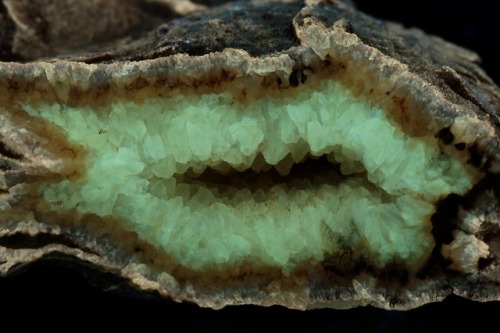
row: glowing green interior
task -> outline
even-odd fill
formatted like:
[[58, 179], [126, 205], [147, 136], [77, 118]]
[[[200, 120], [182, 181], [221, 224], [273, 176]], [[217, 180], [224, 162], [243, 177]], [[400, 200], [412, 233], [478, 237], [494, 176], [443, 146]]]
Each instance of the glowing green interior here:
[[[471, 180], [461, 162], [442, 153], [432, 141], [409, 137], [387, 118], [384, 111], [356, 98], [347, 90], [332, 81], [325, 81], [317, 91], [303, 91], [292, 97], [266, 97], [245, 105], [239, 102], [228, 93], [148, 99], [144, 103], [118, 102], [96, 109], [85, 107], [73, 108], [62, 105], [23, 106], [30, 115], [43, 118], [60, 126], [72, 140], [88, 149], [91, 162], [86, 178], [74, 182], [68, 181], [42, 186], [43, 196], [59, 210], [64, 209], [118, 218], [141, 238], [167, 254], [181, 264], [192, 269], [220, 268], [251, 261], [256, 265], [280, 267], [287, 272], [303, 261], [315, 262], [331, 258], [349, 248], [354, 258], [364, 257], [380, 268], [392, 261], [415, 265], [429, 254], [433, 245], [430, 220], [436, 199], [451, 192], [461, 193], [471, 188]], [[299, 178], [273, 183], [258, 173], [273, 167], [281, 174], [288, 174], [293, 164], [324, 154], [332, 164], [332, 172]], [[232, 180], [230, 185], [218, 186], [195, 178], [208, 167]], [[247, 180], [238, 182], [239, 172], [252, 168], [256, 175], [250, 187]], [[341, 175], [334, 173], [334, 165], [340, 165]]]

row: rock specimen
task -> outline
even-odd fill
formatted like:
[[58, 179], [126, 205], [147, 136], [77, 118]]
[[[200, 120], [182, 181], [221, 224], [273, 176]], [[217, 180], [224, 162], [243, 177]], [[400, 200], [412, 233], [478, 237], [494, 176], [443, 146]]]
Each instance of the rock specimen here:
[[[16, 61], [0, 63], [0, 275], [7, 275], [38, 259], [63, 260], [111, 273], [143, 291], [215, 308], [231, 304], [283, 305], [291, 308], [350, 307], [368, 304], [385, 308], [407, 309], [441, 299], [451, 292], [478, 300], [499, 300], [500, 157], [499, 122], [500, 91], [476, 64], [477, 55], [435, 37], [366, 16], [344, 1], [240, 1], [209, 8], [183, 1], [103, 2], [120, 15], [96, 17], [97, 23], [77, 21], [78, 5], [93, 13], [100, 4], [66, 0], [51, 7], [4, 0], [2, 22], [3, 58]], [[59, 11], [66, 17], [56, 24]], [[59, 37], [69, 32], [68, 43]]]

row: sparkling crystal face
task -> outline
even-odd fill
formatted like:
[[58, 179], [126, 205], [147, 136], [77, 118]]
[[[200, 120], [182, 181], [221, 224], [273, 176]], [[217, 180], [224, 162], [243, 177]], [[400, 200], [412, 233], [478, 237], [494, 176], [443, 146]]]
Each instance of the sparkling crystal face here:
[[325, 80], [314, 89], [298, 88], [296, 93], [265, 97], [244, 103], [234, 98], [229, 92], [197, 95], [178, 95], [165, 98], [151, 98], [142, 102], [124, 101], [94, 108], [51, 104], [22, 106], [30, 116], [42, 118], [58, 126], [72, 142], [82, 145], [88, 153], [86, 174], [79, 179], [40, 186], [43, 197], [54, 209], [117, 219], [128, 229], [183, 266], [195, 270], [210, 268], [221, 269], [250, 263], [258, 267], [277, 267], [286, 272], [305, 262], [335, 261], [337, 257], [349, 252], [350, 260], [363, 259], [380, 268], [394, 262], [411, 267], [419, 267], [429, 255], [434, 244], [430, 220], [436, 201], [451, 193], [466, 193], [474, 183], [461, 161], [440, 151], [437, 140], [431, 136], [415, 138], [406, 134], [389, 118], [384, 110], [356, 97], [347, 89], [331, 80]]

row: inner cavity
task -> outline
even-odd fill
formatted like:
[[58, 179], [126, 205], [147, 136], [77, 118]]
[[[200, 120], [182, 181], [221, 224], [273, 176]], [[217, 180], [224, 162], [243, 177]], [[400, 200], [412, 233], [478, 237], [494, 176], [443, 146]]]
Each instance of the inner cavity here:
[[81, 180], [41, 185], [42, 196], [57, 209], [118, 219], [130, 230], [184, 266], [193, 269], [221, 269], [251, 263], [257, 267], [275, 266], [287, 271], [306, 261], [313, 263], [333, 258], [348, 247], [354, 258], [362, 258], [378, 268], [396, 262], [412, 268], [423, 263], [432, 250], [433, 242], [430, 219], [436, 201], [450, 193], [464, 193], [472, 187], [472, 180], [462, 162], [441, 152], [435, 137], [414, 138], [407, 135], [387, 117], [385, 111], [353, 96], [351, 92], [333, 81], [325, 81], [315, 90], [302, 86], [280, 97], [267, 97], [244, 103], [235, 100], [230, 93], [195, 95], [177, 95], [166, 98], [149, 99], [141, 103], [130, 101], [118, 102], [95, 109], [54, 104], [23, 107], [27, 113], [54, 123], [67, 133], [69, 139], [84, 146], [88, 153], [88, 172]]
[[238, 171], [227, 165], [205, 168], [202, 172], [197, 172], [192, 169], [187, 170], [183, 175], [174, 175], [177, 183], [198, 184], [212, 189], [212, 191], [216, 191], [222, 196], [224, 195], [229, 196], [233, 192], [243, 188], [248, 188], [252, 194], [262, 191], [267, 191], [277, 185], [283, 185], [289, 188], [295, 187], [300, 188], [317, 187], [323, 184], [338, 185], [342, 179], [342, 175], [340, 169], [340, 165], [332, 162], [330, 156], [324, 155], [319, 157], [308, 155], [300, 162], [296, 163], [292, 161], [288, 163], [287, 159], [292, 159], [289, 155], [284, 159], [284, 166], [276, 165], [267, 164], [263, 156], [259, 154], [252, 165], [247, 169], [243, 171]]

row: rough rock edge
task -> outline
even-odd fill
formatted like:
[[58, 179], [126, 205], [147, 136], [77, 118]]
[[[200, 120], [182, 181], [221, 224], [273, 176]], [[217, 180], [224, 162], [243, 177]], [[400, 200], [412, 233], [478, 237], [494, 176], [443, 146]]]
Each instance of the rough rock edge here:
[[0, 5], [0, 23], [2, 27], [2, 49], [0, 55], [10, 60], [34, 60], [66, 53], [81, 53], [85, 48], [90, 50], [101, 47], [110, 40], [128, 40], [127, 35], [150, 30], [164, 21], [205, 8], [188, 0], [144, 0], [132, 1], [110, 0], [85, 1], [65, 0], [1, 0]]
[[[171, 78], [178, 64], [189, 64], [194, 77], [205, 81], [204, 73], [227, 69], [237, 76], [253, 76], [260, 78], [276, 73], [286, 84], [296, 68], [326, 58], [364, 68], [363, 77], [376, 77], [380, 82], [378, 91], [390, 90], [393, 97], [406, 97], [409, 90], [414, 98], [407, 104], [420, 115], [428, 116], [429, 123], [425, 130], [433, 133], [449, 126], [458, 142], [466, 142], [477, 149], [483, 158], [479, 166], [492, 177], [494, 184], [466, 207], [461, 207], [454, 227], [488, 244], [490, 250], [487, 265], [477, 272], [465, 274], [445, 269], [433, 273], [431, 281], [417, 278], [398, 290], [391, 290], [365, 274], [357, 275], [348, 286], [330, 289], [306, 280], [297, 280], [289, 291], [278, 282], [269, 284], [264, 288], [240, 290], [225, 288], [201, 295], [187, 284], [182, 285], [167, 273], [155, 273], [145, 264], [140, 254], [131, 255], [130, 250], [116, 246], [111, 239], [68, 227], [43, 225], [28, 213], [20, 214], [9, 212], [9, 207], [20, 185], [11, 186], [3, 181], [10, 194], [1, 193], [0, 222], [0, 276], [6, 276], [39, 259], [60, 260], [60, 254], [125, 278], [134, 286], [147, 293], [154, 291], [178, 301], [189, 300], [204, 306], [218, 308], [232, 304], [282, 305], [300, 309], [323, 307], [348, 308], [367, 304], [388, 309], [410, 309], [429, 302], [438, 301], [451, 293], [482, 301], [500, 299], [499, 237], [500, 221], [498, 193], [494, 193], [500, 171], [499, 126], [499, 90], [475, 63], [479, 60], [475, 54], [415, 30], [406, 31], [398, 25], [373, 20], [355, 11], [339, 1], [311, 1], [294, 20], [294, 27], [302, 45], [278, 55], [265, 55], [255, 58], [240, 50], [227, 50], [193, 59], [186, 54], [136, 62], [124, 67], [123, 63], [89, 65], [71, 62], [34, 63], [26, 65], [13, 63], [0, 65], [0, 82], [17, 82], [19, 87], [34, 85], [53, 92], [57, 100], [66, 98], [52, 88], [62, 83], [79, 89], [83, 77], [89, 84], [88, 89], [93, 90], [92, 83], [119, 91], [140, 78], [151, 84], [163, 73]], [[52, 162], [51, 153], [26, 158], [33, 174], [61, 171]], [[36, 144], [25, 141], [34, 139], [9, 127], [9, 122], [4, 120], [1, 127], [2, 141], [8, 148], [18, 146], [5, 141], [15, 131], [25, 145], [24, 154]], [[17, 234], [32, 240], [29, 247], [10, 244], [9, 240]], [[317, 11], [327, 11], [334, 7], [342, 19], [333, 19], [328, 15], [318, 16]], [[25, 162], [18, 165], [3, 153], [2, 160], [12, 163], [14, 169], [26, 170], [27, 166]], [[452, 129], [457, 117], [465, 117], [467, 126]], [[419, 43], [405, 49], [404, 38], [417, 38]], [[383, 29], [368, 33], [362, 28], [374, 26]], [[42, 235], [51, 236], [52, 241], [47, 244], [40, 241]], [[192, 78], [186, 84], [194, 83]], [[365, 61], [369, 57], [369, 66]]]

